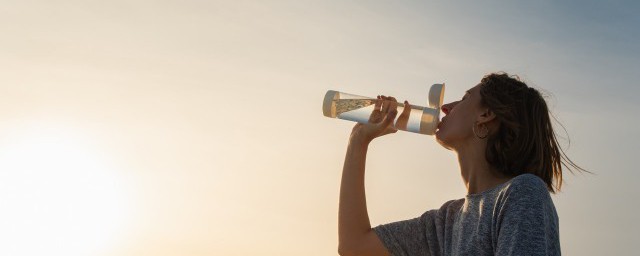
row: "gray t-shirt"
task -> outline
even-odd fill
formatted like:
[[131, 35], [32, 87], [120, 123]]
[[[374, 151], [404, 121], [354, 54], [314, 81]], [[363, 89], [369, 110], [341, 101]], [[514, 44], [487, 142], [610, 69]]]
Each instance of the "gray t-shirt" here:
[[559, 222], [556, 210], [545, 183], [538, 177], [532, 174], [522, 174], [501, 185], [477, 194], [468, 195], [464, 198], [446, 202], [441, 208], [428, 211], [416, 218], [377, 226], [374, 230], [387, 249], [396, 256], [430, 255], [434, 256], [445, 255], [561, 255], [559, 237]]

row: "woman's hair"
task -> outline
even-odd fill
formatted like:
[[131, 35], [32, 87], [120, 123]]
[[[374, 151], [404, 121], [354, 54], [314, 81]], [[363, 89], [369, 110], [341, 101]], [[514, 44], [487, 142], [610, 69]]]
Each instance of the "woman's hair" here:
[[482, 104], [487, 107], [495, 114], [499, 124], [498, 130], [488, 137], [486, 152], [486, 160], [503, 174], [510, 176], [515, 176], [525, 173], [530, 173], [538, 176], [546, 183], [549, 191], [553, 193], [560, 190], [562, 185], [562, 166], [568, 167], [573, 173], [572, 167], [578, 170], [586, 171], [571, 161], [559, 146], [551, 123], [549, 111], [546, 102], [538, 90], [528, 86], [516, 77], [512, 77], [505, 73], [492, 73], [482, 78], [480, 91]]

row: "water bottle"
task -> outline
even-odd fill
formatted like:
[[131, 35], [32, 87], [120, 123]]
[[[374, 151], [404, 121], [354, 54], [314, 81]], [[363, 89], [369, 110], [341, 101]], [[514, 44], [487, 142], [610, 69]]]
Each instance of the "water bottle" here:
[[[372, 113], [375, 107], [375, 104], [379, 99], [365, 97], [336, 91], [330, 90], [325, 94], [323, 105], [323, 113], [325, 117], [336, 118], [367, 124]], [[397, 109], [398, 113], [393, 123], [395, 129], [429, 135], [434, 135], [439, 121], [439, 115], [443, 100], [445, 84], [433, 84], [430, 89], [429, 94], [428, 107], [424, 107], [411, 105], [407, 125], [398, 125], [397, 123], [404, 109], [404, 104], [398, 103]]]

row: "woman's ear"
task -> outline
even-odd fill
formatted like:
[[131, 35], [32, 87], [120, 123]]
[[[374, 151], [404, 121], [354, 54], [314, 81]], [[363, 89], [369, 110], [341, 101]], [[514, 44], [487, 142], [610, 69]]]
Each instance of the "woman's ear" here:
[[481, 115], [477, 118], [477, 122], [480, 124], [485, 123], [487, 123], [495, 119], [496, 117], [495, 113], [488, 108], [485, 108]]

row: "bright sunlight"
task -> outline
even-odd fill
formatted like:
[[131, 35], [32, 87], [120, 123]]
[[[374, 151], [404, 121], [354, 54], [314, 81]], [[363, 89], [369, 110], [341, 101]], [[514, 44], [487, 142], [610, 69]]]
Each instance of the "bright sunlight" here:
[[90, 145], [91, 137], [83, 134], [82, 130], [48, 123], [32, 123], [8, 127], [4, 125], [0, 141], [0, 204], [3, 208], [0, 212], [0, 255], [94, 255], [112, 246], [116, 241], [117, 236], [123, 229], [129, 216], [122, 180], [114, 170], [107, 165], [107, 161]]

